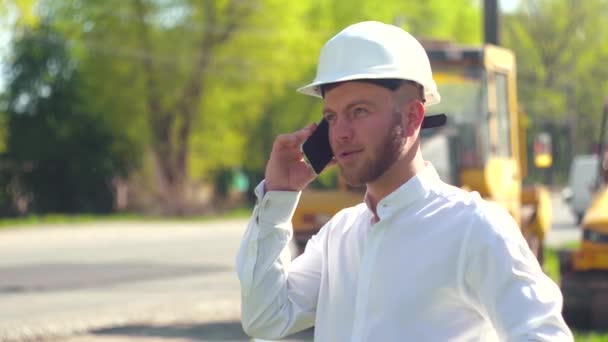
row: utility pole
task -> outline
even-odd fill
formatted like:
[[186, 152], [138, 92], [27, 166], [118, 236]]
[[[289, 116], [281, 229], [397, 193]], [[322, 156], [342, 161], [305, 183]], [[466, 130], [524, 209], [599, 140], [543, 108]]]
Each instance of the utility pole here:
[[484, 43], [499, 45], [499, 17], [498, 0], [484, 0]]

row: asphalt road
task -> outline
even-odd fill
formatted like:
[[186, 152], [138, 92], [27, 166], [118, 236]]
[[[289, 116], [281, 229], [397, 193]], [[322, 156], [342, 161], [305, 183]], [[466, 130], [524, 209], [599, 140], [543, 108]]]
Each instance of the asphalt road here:
[[[92, 329], [101, 335], [116, 335], [118, 327], [134, 330], [140, 324], [139, 328], [144, 329], [143, 324], [160, 325], [178, 321], [209, 322], [216, 324], [238, 321], [238, 284], [233, 265], [234, 257], [245, 222], [241, 219], [207, 224], [183, 223], [122, 223], [70, 226], [52, 226], [0, 231], [0, 340], [9, 340], [57, 337]], [[216, 332], [218, 325], [208, 327]]]
[[[240, 309], [238, 283], [234, 270], [234, 259], [246, 220], [230, 220], [205, 223], [120, 223], [38, 227], [0, 230], [0, 341], [29, 341], [37, 340], [74, 342], [171, 341], [250, 341], [242, 331], [238, 318]], [[579, 232], [574, 225], [574, 219], [558, 196], [554, 195], [554, 227], [547, 241], [549, 245], [560, 246], [579, 237]], [[312, 341], [312, 331], [307, 331], [292, 338], [288, 341]]]

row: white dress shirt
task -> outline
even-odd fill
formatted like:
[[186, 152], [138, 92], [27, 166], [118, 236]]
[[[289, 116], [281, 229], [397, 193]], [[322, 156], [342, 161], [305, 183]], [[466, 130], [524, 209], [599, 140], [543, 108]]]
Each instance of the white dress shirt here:
[[400, 341], [573, 341], [572, 335], [561, 315], [562, 297], [558, 286], [544, 274], [535, 257], [528, 247], [516, 223], [505, 210], [480, 198], [477, 193], [470, 193], [441, 182], [433, 166], [428, 164], [421, 172], [377, 204], [378, 221], [365, 203], [340, 211], [310, 240], [303, 254], [290, 262], [288, 243], [292, 235], [291, 220], [301, 193], [274, 191], [263, 194], [263, 182], [256, 190], [259, 200], [243, 238], [237, 257], [237, 269], [242, 291], [242, 324], [248, 334], [256, 338], [277, 339], [315, 325], [315, 341], [325, 342]]

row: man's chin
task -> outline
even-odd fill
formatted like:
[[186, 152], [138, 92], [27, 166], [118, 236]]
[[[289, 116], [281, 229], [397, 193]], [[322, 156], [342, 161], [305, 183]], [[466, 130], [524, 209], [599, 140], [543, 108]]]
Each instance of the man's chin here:
[[340, 172], [342, 177], [348, 185], [352, 187], [357, 187], [362, 186], [366, 183], [362, 180], [362, 177], [351, 170], [347, 171], [341, 166], [340, 167]]

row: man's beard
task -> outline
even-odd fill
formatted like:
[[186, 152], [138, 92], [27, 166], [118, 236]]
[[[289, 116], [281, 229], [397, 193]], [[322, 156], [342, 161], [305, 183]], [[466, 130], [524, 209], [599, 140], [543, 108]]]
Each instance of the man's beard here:
[[396, 161], [402, 153], [405, 143], [405, 139], [401, 122], [401, 113], [396, 111], [393, 115], [393, 121], [390, 126], [381, 143], [377, 146], [371, 159], [366, 161], [357, 169], [345, 167], [339, 164], [342, 175], [347, 183], [352, 186], [360, 186], [375, 181], [387, 171]]

